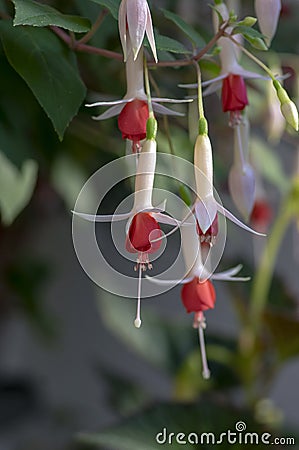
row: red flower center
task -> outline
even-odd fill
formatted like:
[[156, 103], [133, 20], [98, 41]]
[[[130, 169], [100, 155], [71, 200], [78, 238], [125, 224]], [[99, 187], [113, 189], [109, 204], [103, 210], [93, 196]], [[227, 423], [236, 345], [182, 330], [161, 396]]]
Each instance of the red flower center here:
[[242, 111], [248, 104], [247, 92], [245, 83], [243, 77], [239, 75], [230, 74], [223, 80], [222, 89], [222, 106], [223, 112], [232, 111], [230, 112], [237, 111]]
[[197, 277], [191, 281], [183, 286], [181, 293], [182, 301], [188, 313], [193, 312], [201, 312], [214, 307], [216, 296], [214, 288], [212, 284], [209, 280], [200, 283]]
[[162, 232], [158, 223], [154, 217], [150, 213], [146, 212], [140, 212], [134, 216], [130, 225], [128, 235], [126, 241], [126, 248], [128, 252], [133, 253], [153, 253], [159, 249], [161, 245], [161, 240], [153, 243], [149, 242], [162, 236]]
[[131, 140], [135, 143], [146, 138], [146, 124], [149, 114], [147, 102], [138, 99], [134, 99], [133, 101], [127, 103], [124, 107], [119, 115], [118, 120], [118, 126], [122, 134], [122, 138]]

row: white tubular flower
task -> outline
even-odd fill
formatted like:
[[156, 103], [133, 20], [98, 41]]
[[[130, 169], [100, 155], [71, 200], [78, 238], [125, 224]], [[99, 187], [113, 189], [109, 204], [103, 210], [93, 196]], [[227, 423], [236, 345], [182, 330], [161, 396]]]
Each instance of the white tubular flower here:
[[269, 47], [274, 36], [276, 31], [280, 13], [281, 9], [281, 0], [255, 0], [255, 9], [258, 20], [259, 26], [261, 33], [265, 36], [265, 40], [268, 46]]
[[213, 245], [217, 237], [218, 231], [218, 213], [220, 213], [240, 227], [256, 235], [264, 236], [264, 234], [257, 232], [246, 225], [239, 220], [229, 211], [214, 199], [213, 180], [213, 163], [211, 143], [208, 134], [208, 127], [206, 119], [202, 117], [199, 120], [199, 134], [195, 143], [194, 152], [194, 168], [196, 191], [197, 198], [188, 215], [174, 228], [170, 232], [155, 240], [154, 242], [158, 241], [167, 237], [174, 233], [180, 227], [185, 224], [187, 220], [193, 212], [197, 223], [197, 230], [201, 243]]
[[246, 221], [248, 220], [253, 208], [255, 197], [255, 173], [248, 161], [249, 141], [249, 122], [245, 117], [241, 123], [234, 127], [234, 162], [229, 174], [229, 188], [231, 196], [238, 210]]
[[253, 169], [251, 165], [247, 163], [241, 165], [235, 164], [232, 166], [229, 175], [229, 185], [230, 193], [236, 207], [243, 217], [245, 221], [249, 221], [248, 220], [253, 208], [255, 197], [255, 174]]
[[199, 234], [202, 240], [204, 236], [206, 243], [208, 237], [211, 244], [216, 237], [218, 232], [217, 221], [217, 212], [219, 212], [242, 228], [255, 234], [260, 234], [248, 227], [240, 221], [231, 213], [227, 210], [215, 200], [213, 192], [213, 172], [212, 149], [210, 141], [207, 132], [207, 124], [205, 119], [200, 119], [199, 135], [195, 144], [194, 155], [195, 177], [196, 183], [197, 199], [194, 205], [196, 219], [197, 221]]
[[134, 60], [136, 60], [144, 40], [144, 37], [146, 33], [155, 61], [158, 62], [154, 35], [153, 30], [151, 15], [148, 4], [146, 0], [122, 0], [120, 4], [118, 18], [119, 28], [119, 32], [124, 55], [124, 60], [125, 62], [132, 51], [133, 53]]

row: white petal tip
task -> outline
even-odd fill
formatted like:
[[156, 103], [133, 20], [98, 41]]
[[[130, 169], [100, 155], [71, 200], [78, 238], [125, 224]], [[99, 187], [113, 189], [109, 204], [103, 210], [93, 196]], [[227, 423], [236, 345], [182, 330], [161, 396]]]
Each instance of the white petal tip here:
[[139, 329], [141, 327], [141, 323], [142, 323], [140, 319], [135, 319], [134, 322], [134, 326]]

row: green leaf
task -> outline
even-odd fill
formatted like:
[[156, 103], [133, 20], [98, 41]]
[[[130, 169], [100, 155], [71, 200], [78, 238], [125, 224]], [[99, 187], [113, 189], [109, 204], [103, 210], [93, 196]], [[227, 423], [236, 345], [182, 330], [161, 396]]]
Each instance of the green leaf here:
[[289, 187], [289, 181], [283, 170], [280, 158], [275, 153], [271, 147], [267, 145], [264, 141], [258, 138], [254, 137], [250, 141], [250, 151], [253, 158], [254, 164], [257, 168], [260, 173], [270, 182], [279, 189], [282, 193], [286, 192]]
[[204, 40], [197, 31], [188, 24], [179, 16], [172, 12], [168, 11], [164, 9], [161, 9], [165, 17], [170, 20], [179, 27], [184, 34], [189, 38], [196, 47], [202, 47], [206, 44]]
[[255, 48], [259, 50], [265, 51], [268, 50], [268, 49], [263, 39], [264, 36], [261, 33], [254, 29], [248, 26], [240, 25], [235, 27], [232, 33], [233, 35], [236, 34], [242, 34], [245, 39]]
[[44, 28], [20, 27], [12, 27], [12, 23], [5, 21], [0, 21], [0, 33], [5, 53], [10, 64], [25, 81], [51, 120], [60, 139], [62, 139], [65, 130], [69, 123], [76, 114], [85, 97], [86, 89], [79, 75], [74, 54], [60, 40], [56, 35], [49, 30]]
[[248, 26], [243, 25], [239, 25], [235, 27], [234, 28], [232, 34], [241, 34], [248, 37], [255, 38], [262, 38], [265, 36], [259, 32], [259, 31]]
[[[191, 54], [192, 52], [190, 51], [182, 44], [180, 42], [166, 36], [160, 35], [157, 33], [155, 33], [155, 39], [156, 45], [158, 50], [163, 51], [180, 54]], [[148, 43], [145, 45], [148, 46]]]
[[38, 27], [57, 26], [74, 32], [83, 33], [89, 31], [91, 26], [90, 21], [87, 19], [79, 16], [65, 15], [50, 6], [39, 3], [32, 0], [12, 0], [15, 6], [16, 14], [13, 22], [14, 26], [21, 25], [29, 25]]
[[121, 0], [90, 0], [93, 1], [95, 3], [99, 4], [103, 7], [107, 8], [115, 19], [117, 20], [118, 18], [118, 12], [120, 1]]
[[6, 156], [0, 151], [0, 206], [2, 223], [7, 226], [11, 224], [18, 215], [29, 202], [33, 192], [36, 181], [38, 168], [36, 162], [32, 160], [28, 160], [24, 162], [20, 171], [16, 168]]

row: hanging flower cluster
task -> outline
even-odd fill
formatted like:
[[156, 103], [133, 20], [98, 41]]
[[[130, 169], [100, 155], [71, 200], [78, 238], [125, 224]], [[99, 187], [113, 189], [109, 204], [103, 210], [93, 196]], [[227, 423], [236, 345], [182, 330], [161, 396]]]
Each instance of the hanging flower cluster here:
[[[144, 38], [146, 34], [155, 63], [158, 59], [150, 10], [146, 0], [122, 0], [119, 9], [119, 30], [126, 70], [127, 91], [122, 100], [96, 102], [86, 106], [111, 106], [108, 110], [93, 119], [102, 120], [118, 115], [118, 126], [123, 138], [129, 142], [136, 159], [134, 205], [129, 213], [117, 215], [92, 215], [79, 212], [73, 212], [86, 220], [101, 222], [127, 220], [124, 246], [129, 253], [136, 254], [135, 270], [138, 274], [137, 311], [134, 323], [138, 329], [141, 325], [142, 272], [152, 268], [151, 256], [160, 249], [162, 240], [180, 228], [182, 239], [182, 249], [186, 265], [186, 275], [180, 280], [163, 280], [158, 277], [147, 277], [151, 282], [164, 285], [182, 284], [181, 298], [187, 313], [194, 313], [193, 327], [198, 329], [204, 379], [210, 376], [207, 360], [203, 332], [206, 326], [205, 312], [215, 307], [216, 293], [213, 282], [217, 280], [238, 281], [248, 281], [247, 277], [235, 277], [240, 270], [241, 266], [216, 274], [209, 268], [210, 254], [217, 243], [219, 231], [218, 217], [219, 213], [247, 231], [259, 235], [265, 231], [271, 217], [271, 212], [266, 202], [255, 196], [255, 173], [250, 161], [249, 148], [249, 123], [245, 112], [249, 102], [246, 83], [246, 79], [271, 79], [281, 105], [281, 111], [287, 122], [298, 130], [298, 111], [281, 84], [269, 70], [266, 76], [244, 69], [240, 62], [240, 49], [248, 53], [241, 44], [241, 36], [234, 33], [234, 26], [225, 3], [216, 1], [219, 15], [215, 14], [214, 21], [215, 32], [223, 31], [217, 42], [220, 50], [221, 73], [216, 78], [201, 83], [200, 71], [197, 62], [198, 82], [184, 87], [198, 87], [199, 114], [198, 133], [194, 147], [195, 200], [187, 217], [181, 218], [179, 210], [178, 217], [172, 218], [165, 213], [165, 205], [152, 206], [152, 197], [156, 167], [157, 123], [154, 113], [179, 115], [159, 104], [190, 101], [190, 99], [174, 100], [167, 98], [151, 98], [146, 64], [144, 60]], [[208, 132], [208, 123], [205, 117], [202, 98], [202, 87], [206, 88], [203, 96], [221, 89], [222, 113], [229, 113], [229, 125], [233, 128], [234, 138], [233, 163], [228, 176], [229, 189], [235, 205], [246, 221], [251, 217], [251, 224], [259, 230], [257, 232], [239, 220], [215, 199], [213, 179], [213, 151]], [[261, 31], [266, 36], [268, 46], [274, 36], [280, 9], [280, 1], [256, 0], [255, 5]], [[163, 234], [159, 224], [167, 224], [174, 228], [167, 234]], [[256, 20], [249, 17], [246, 23], [254, 24]]]

